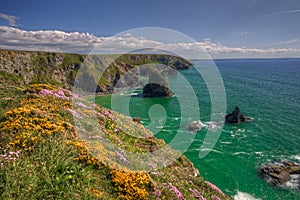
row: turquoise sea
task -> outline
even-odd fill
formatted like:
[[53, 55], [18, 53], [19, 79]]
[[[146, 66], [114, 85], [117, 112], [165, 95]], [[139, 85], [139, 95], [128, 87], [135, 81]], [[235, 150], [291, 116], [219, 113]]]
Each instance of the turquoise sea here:
[[[184, 153], [194, 164], [204, 178], [220, 187], [224, 192], [233, 197], [240, 191], [248, 194], [258, 199], [269, 200], [293, 200], [300, 199], [300, 191], [276, 188], [267, 184], [259, 176], [258, 171], [259, 165], [278, 159], [288, 159], [300, 163], [300, 59], [244, 59], [240, 60], [217, 60], [215, 63], [222, 77], [225, 88], [227, 104], [227, 113], [231, 112], [235, 106], [239, 106], [242, 113], [253, 118], [253, 122], [237, 125], [225, 125], [216, 144], [210, 153], [203, 158], [199, 158], [199, 151], [204, 151], [201, 146], [207, 133], [207, 129], [202, 129], [196, 133], [195, 137], [188, 150]], [[130, 116], [141, 118], [142, 123], [146, 126], [151, 122], [150, 117], [152, 118], [152, 123], [156, 120], [154, 130], [156, 137], [163, 139], [168, 143], [173, 139], [181, 120], [186, 120], [182, 123], [189, 123], [189, 119], [181, 119], [180, 105], [176, 95], [171, 98], [161, 98], [145, 99], [124, 94], [114, 97], [120, 103], [128, 101]], [[200, 118], [202, 122], [210, 121], [211, 100], [207, 87], [201, 76], [195, 68], [201, 69], [205, 65], [205, 61], [195, 61], [193, 68], [180, 72], [191, 84], [198, 100], [200, 111]], [[166, 121], [149, 116], [149, 109], [159, 103], [164, 109], [167, 116]], [[95, 101], [100, 105], [123, 112], [111, 105], [111, 96], [98, 96]], [[177, 77], [169, 77], [170, 84], [177, 81]], [[184, 94], [184, 89], [176, 91]], [[140, 92], [139, 89], [128, 93]]]

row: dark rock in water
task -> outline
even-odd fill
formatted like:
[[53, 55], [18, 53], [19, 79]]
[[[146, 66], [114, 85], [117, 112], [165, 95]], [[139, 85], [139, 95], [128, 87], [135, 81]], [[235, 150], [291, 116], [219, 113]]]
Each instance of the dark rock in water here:
[[165, 76], [162, 75], [158, 70], [154, 69], [150, 69], [149, 74], [149, 83], [144, 86], [143, 91], [143, 95], [145, 98], [160, 97], [169, 97], [173, 96], [168, 86], [168, 82]]
[[155, 83], [149, 83], [148, 85], [147, 83], [143, 89], [143, 95], [145, 98], [154, 97], [171, 97], [173, 95], [168, 87]]
[[235, 107], [235, 109], [231, 114], [227, 114], [225, 117], [225, 122], [228, 123], [235, 123], [237, 124], [246, 122], [251, 121], [252, 121], [252, 119], [248, 117], [245, 117], [240, 111], [239, 107]]
[[[300, 189], [300, 170], [300, 166], [295, 163], [287, 161], [282, 161], [284, 162], [279, 162], [269, 163], [264, 165], [260, 168], [260, 172], [264, 179], [268, 182], [274, 185], [279, 186], [286, 186], [293, 185], [293, 188], [297, 188]], [[295, 178], [297, 179], [298, 178], [299, 180], [295, 180]]]

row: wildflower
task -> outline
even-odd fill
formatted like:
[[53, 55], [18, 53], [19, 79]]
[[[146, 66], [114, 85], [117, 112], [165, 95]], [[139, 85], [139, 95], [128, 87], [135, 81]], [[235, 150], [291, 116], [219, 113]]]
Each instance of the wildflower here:
[[180, 200], [186, 200], [180, 191], [173, 185], [171, 184], [173, 183], [169, 183], [169, 185], [170, 191], [171, 189]]
[[104, 110], [103, 114], [106, 115], [110, 115], [112, 113], [107, 110]]
[[222, 200], [217, 196], [212, 196], [216, 199], [214, 200]]
[[69, 108], [65, 108], [65, 110], [69, 111], [73, 116], [80, 118], [82, 118], [77, 112]]
[[123, 152], [116, 151], [114, 152], [118, 155], [121, 162], [128, 162], [127, 158], [125, 157]]
[[84, 104], [80, 102], [75, 103], [80, 107], [88, 109], [86, 108], [90, 108]]
[[11, 151], [7, 152], [7, 150], [3, 148], [0, 147], [0, 150], [2, 150], [2, 154], [0, 154], [0, 159], [1, 157], [0, 161], [1, 161], [0, 167], [4, 167], [4, 164], [15, 160], [19, 157], [19, 153], [20, 153], [19, 151], [13, 152], [15, 151]]
[[125, 199], [145, 199], [145, 198], [148, 194], [148, 193], [146, 189], [148, 186], [149, 188], [150, 180], [146, 172], [141, 172], [123, 171], [112, 169], [111, 172], [113, 178], [112, 181], [119, 191], [121, 196]]
[[158, 198], [160, 197], [162, 193], [161, 192], [159, 189], [155, 188], [154, 187], [154, 191], [151, 193]]
[[202, 200], [206, 200], [200, 193], [197, 189], [195, 189], [189, 188], [189, 192], [190, 191], [193, 193], [194, 197], [198, 198]]
[[159, 172], [154, 171], [152, 172], [151, 173], [151, 174], [156, 175], [161, 175], [161, 173]]
[[62, 88], [59, 89], [65, 92], [69, 94], [67, 95], [74, 97], [75, 99], [79, 99], [80, 97], [75, 93], [69, 90]]
[[216, 191], [223, 196], [225, 196], [225, 194], [216, 186], [208, 181], [206, 181], [204, 182], [214, 190]]
[[69, 97], [65, 96], [64, 92], [60, 90], [52, 90], [44, 89], [40, 91], [39, 94], [42, 95], [51, 95], [58, 98], [67, 100], [71, 99]]

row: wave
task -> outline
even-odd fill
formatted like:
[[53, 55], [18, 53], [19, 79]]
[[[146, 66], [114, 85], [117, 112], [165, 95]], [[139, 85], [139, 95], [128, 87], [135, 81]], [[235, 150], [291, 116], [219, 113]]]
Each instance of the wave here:
[[264, 154], [264, 152], [263, 152], [257, 151], [259, 152], [253, 152], [257, 155], [263, 156]]
[[203, 151], [208, 151], [217, 153], [221, 154], [225, 154], [223, 152], [213, 149], [203, 148], [199, 148], [201, 149], [194, 149], [192, 150]]
[[295, 158], [293, 159], [299, 160], [300, 163], [300, 155], [296, 155], [292, 157]]
[[300, 182], [299, 184], [300, 179], [300, 175], [296, 174], [292, 174], [291, 176], [291, 180], [286, 182], [284, 185], [286, 187], [293, 189], [299, 189], [299, 186]]
[[226, 141], [222, 142], [219, 143], [223, 144], [232, 144], [232, 142]]
[[242, 154], [249, 155], [249, 153], [247, 152], [236, 152], [232, 154], [234, 155], [238, 155]]
[[237, 190], [237, 194], [232, 198], [235, 200], [261, 200], [259, 199], [258, 199], [250, 195], [250, 194], [238, 191]]

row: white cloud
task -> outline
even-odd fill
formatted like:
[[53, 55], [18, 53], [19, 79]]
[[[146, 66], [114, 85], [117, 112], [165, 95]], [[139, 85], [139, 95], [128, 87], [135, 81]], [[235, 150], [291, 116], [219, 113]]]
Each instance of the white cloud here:
[[2, 18], [8, 21], [10, 26], [14, 26], [17, 27], [18, 26], [16, 22], [17, 19], [19, 19], [19, 17], [14, 16], [1, 13], [0, 14], [0, 18]]
[[280, 15], [291, 14], [300, 12], [300, 9], [295, 9], [297, 10], [292, 10], [286, 11], [276, 12], [266, 15], [267, 16]]
[[275, 45], [290, 45], [300, 43], [300, 38], [295, 38], [290, 40], [284, 41], [280, 41], [282, 42], [275, 43]]
[[204, 50], [213, 57], [271, 57], [275, 54], [278, 56], [284, 56], [291, 55], [300, 54], [300, 49], [282, 48], [277, 49], [273, 48], [267, 49], [251, 48], [233, 47], [225, 46], [217, 42], [212, 41], [209, 39], [199, 42], [191, 42], [187, 43], [183, 42], [175, 43], [167, 43], [150, 40], [143, 37], [138, 37], [128, 34], [124, 37], [99, 37], [89, 33], [70, 32], [70, 33], [54, 30], [50, 30], [28, 31], [5, 26], [0, 26], [0, 47], [3, 49], [17, 49], [21, 50], [44, 51], [66, 52], [73, 53], [90, 53], [96, 46], [99, 53], [122, 53], [130, 51], [133, 49], [154, 48], [159, 49], [164, 49], [170, 51], [178, 52], [182, 55], [186, 55], [191, 52], [196, 50], [203, 51]]
[[246, 31], [242, 32], [237, 32], [237, 34], [242, 36], [248, 34], [248, 32]]

